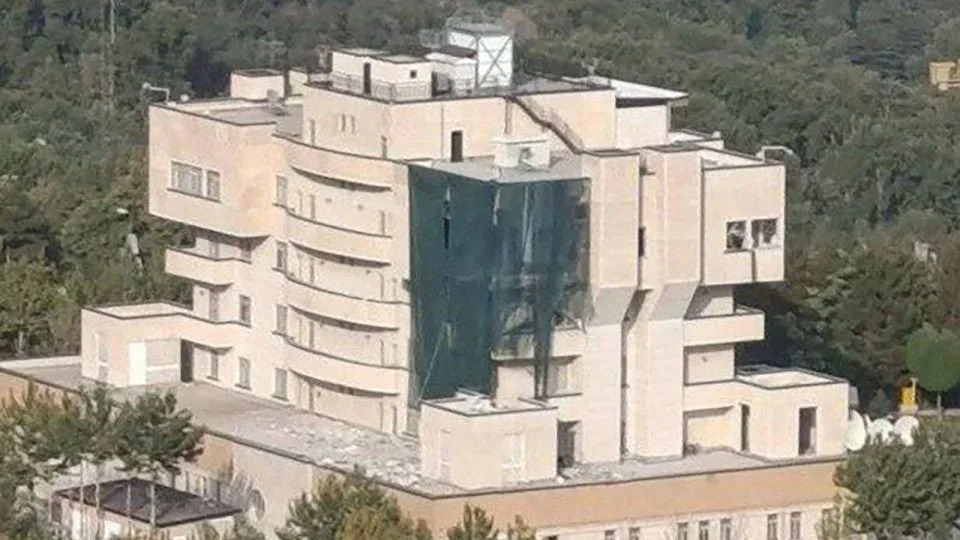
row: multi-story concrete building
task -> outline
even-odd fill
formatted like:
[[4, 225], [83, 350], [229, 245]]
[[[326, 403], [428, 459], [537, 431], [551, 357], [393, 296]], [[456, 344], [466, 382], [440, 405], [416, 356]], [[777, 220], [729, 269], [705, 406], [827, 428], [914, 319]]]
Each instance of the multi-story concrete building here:
[[[683, 93], [595, 76], [547, 80], [514, 72], [511, 35], [494, 25], [456, 23], [448, 26], [442, 46], [422, 58], [359, 48], [333, 50], [325, 73], [248, 70], [232, 74], [230, 97], [150, 106], [149, 212], [191, 227], [197, 243], [167, 250], [166, 271], [191, 281], [192, 306], [161, 304], [84, 309], [80, 376], [120, 387], [178, 386], [220, 443], [230, 447], [226, 463], [259, 482], [263, 524], [280, 525], [287, 501], [308, 486], [315, 471], [363, 466], [438, 530], [451, 524], [464, 500], [486, 505], [503, 518], [520, 511], [548, 538], [814, 538], [821, 511], [832, 503], [832, 466], [842, 455], [850, 389], [845, 381], [801, 370], [735, 366], [735, 344], [764, 339], [764, 313], [736, 304], [734, 286], [784, 279], [785, 174], [782, 164], [725, 149], [721, 136], [672, 129], [671, 112], [687, 102]], [[258, 409], [245, 423], [223, 409]], [[20, 372], [43, 380], [46, 368], [33, 364]], [[314, 472], [297, 472], [284, 458]], [[230, 403], [211, 413], [210, 402]]]

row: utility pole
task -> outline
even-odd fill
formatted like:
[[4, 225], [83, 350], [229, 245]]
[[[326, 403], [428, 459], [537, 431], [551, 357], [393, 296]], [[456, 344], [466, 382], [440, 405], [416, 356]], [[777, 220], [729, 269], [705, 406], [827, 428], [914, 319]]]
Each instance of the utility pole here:
[[115, 18], [116, 0], [110, 0], [110, 12], [109, 16], [110, 34], [110, 42], [108, 57], [109, 57], [108, 72], [108, 100], [110, 112], [114, 110], [115, 102], [115, 73], [113, 52], [116, 40], [116, 23]]

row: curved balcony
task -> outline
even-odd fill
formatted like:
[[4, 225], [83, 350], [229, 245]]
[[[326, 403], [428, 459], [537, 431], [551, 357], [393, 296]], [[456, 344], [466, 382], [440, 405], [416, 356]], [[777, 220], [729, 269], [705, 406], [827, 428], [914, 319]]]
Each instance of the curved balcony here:
[[307, 173], [326, 177], [375, 189], [391, 189], [392, 183], [402, 165], [382, 159], [319, 148], [288, 137], [279, 137], [286, 152], [287, 161], [291, 168]]
[[312, 351], [288, 341], [286, 359], [288, 368], [299, 374], [322, 381], [368, 392], [393, 395], [399, 393], [403, 369], [395, 367], [376, 366], [333, 357]]
[[295, 308], [324, 317], [369, 327], [385, 329], [394, 329], [398, 328], [396, 305], [392, 303], [376, 302], [317, 288], [287, 277], [287, 296], [290, 304]]
[[365, 331], [345, 328], [327, 323], [317, 323], [315, 327], [315, 349], [324, 354], [376, 366], [395, 365], [398, 354], [396, 350], [395, 334], [391, 332]]
[[290, 241], [320, 252], [384, 264], [389, 264], [391, 259], [391, 244], [392, 240], [389, 236], [365, 233], [309, 220], [309, 219], [288, 212], [286, 221], [287, 225], [287, 236]]
[[166, 273], [209, 285], [224, 286], [237, 282], [240, 274], [244, 268], [250, 265], [249, 261], [233, 258], [212, 258], [194, 251], [175, 248], [168, 248], [165, 252], [165, 269]]

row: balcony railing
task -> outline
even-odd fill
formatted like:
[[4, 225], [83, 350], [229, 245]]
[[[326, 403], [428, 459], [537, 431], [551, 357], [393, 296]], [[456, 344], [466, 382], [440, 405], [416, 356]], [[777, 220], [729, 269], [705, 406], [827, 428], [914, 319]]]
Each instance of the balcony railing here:
[[684, 346], [698, 346], [722, 344], [762, 340], [764, 336], [764, 312], [744, 306], [735, 306], [733, 313], [697, 317], [684, 320]]
[[429, 82], [424, 81], [397, 83], [374, 79], [370, 80], [366, 85], [363, 77], [337, 72], [330, 74], [333, 88], [358, 94], [369, 95], [377, 99], [394, 102], [427, 99], [431, 97], [432, 90]]

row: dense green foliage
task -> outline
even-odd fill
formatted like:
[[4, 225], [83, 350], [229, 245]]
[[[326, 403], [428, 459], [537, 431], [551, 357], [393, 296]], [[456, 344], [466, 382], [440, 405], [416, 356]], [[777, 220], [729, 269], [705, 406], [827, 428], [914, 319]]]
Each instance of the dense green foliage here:
[[955, 481], [960, 473], [960, 424], [947, 421], [930, 421], [922, 424], [915, 434], [913, 447], [906, 447], [898, 442], [884, 443], [873, 440], [861, 451], [851, 456], [838, 468], [835, 479], [838, 486], [849, 491], [850, 495], [843, 507], [849, 526], [856, 532], [883, 539], [943, 537], [934, 535], [950, 530], [960, 515], [960, 485]]
[[[866, 398], [903, 382], [905, 340], [925, 322], [955, 330], [960, 320], [960, 213], [960, 94], [932, 92], [925, 80], [927, 61], [960, 57], [960, 5], [930, 0], [521, 0], [478, 3], [475, 7], [509, 23], [517, 30], [519, 63], [524, 70], [573, 75], [595, 60], [598, 73], [690, 91], [690, 105], [675, 118], [682, 127], [722, 132], [732, 148], [754, 152], [762, 142], [790, 146], [797, 156], [788, 158], [788, 284], [745, 289], [739, 300], [768, 309], [768, 342], [748, 349], [743, 357], [821, 369], [852, 378]], [[447, 0], [128, 0], [117, 2], [115, 39], [110, 38], [107, 2], [100, 0], [9, 0], [0, 16], [0, 350], [3, 356], [76, 351], [79, 305], [185, 295], [183, 285], [162, 275], [162, 246], [181, 241], [182, 229], [149, 216], [145, 209], [146, 148], [143, 81], [202, 97], [223, 93], [231, 68], [315, 64], [317, 44], [358, 44], [414, 50], [418, 28], [436, 27], [466, 3]], [[937, 266], [915, 260], [912, 247], [917, 239], [932, 244], [940, 255]], [[144, 267], [141, 272], [124, 239], [132, 231], [139, 239]]]
[[939, 331], [928, 324], [913, 334], [906, 344], [906, 362], [911, 374], [917, 378], [919, 385], [929, 391], [937, 393], [938, 408], [940, 408], [941, 400], [940, 395], [956, 386], [960, 381], [960, 337], [954, 332], [949, 330]]
[[281, 540], [362, 540], [372, 538], [380, 538], [398, 540], [429, 540], [431, 535], [423, 522], [417, 523], [403, 513], [394, 497], [388, 495], [373, 482], [357, 473], [342, 480], [330, 475], [316, 485], [312, 492], [304, 494], [291, 505], [285, 527], [276, 533]]
[[[132, 473], [156, 475], [159, 470], [176, 472], [181, 462], [194, 460], [200, 452], [201, 431], [192, 424], [192, 414], [179, 408], [174, 395], [148, 392], [133, 402], [117, 407], [104, 387], [81, 389], [77, 395], [40, 392], [31, 384], [22, 396], [11, 396], [0, 402], [0, 539], [56, 538], [57, 528], [48, 522], [46, 509], [36, 498], [33, 488], [41, 481], [49, 482], [79, 466], [81, 481], [79, 488], [87, 499], [93, 491], [96, 508], [99, 515], [100, 469], [106, 461], [121, 459]], [[84, 472], [88, 461], [97, 468], [93, 486], [87, 486]], [[82, 519], [79, 529], [92, 537], [94, 532], [87, 529], [96, 525]], [[155, 493], [151, 489], [151, 520], [155, 514]]]

